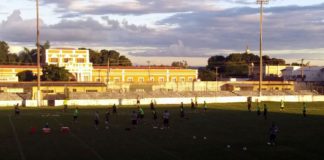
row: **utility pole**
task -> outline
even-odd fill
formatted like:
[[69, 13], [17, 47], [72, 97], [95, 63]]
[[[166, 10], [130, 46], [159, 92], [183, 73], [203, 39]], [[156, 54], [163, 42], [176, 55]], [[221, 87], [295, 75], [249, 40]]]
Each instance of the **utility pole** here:
[[259, 38], [260, 44], [260, 57], [259, 74], [259, 96], [261, 99], [262, 93], [262, 89], [263, 73], [263, 64], [262, 53], [263, 45], [262, 47], [263, 35], [263, 8], [264, 4], [268, 4], [269, 2], [269, 0], [257, 0], [257, 4], [260, 4], [260, 40]]
[[39, 43], [40, 39], [39, 22], [39, 0], [36, 0], [36, 20], [37, 18], [36, 25], [36, 31], [37, 37], [36, 35], [37, 39], [36, 41], [37, 51], [37, 107], [40, 107], [41, 105], [41, 99], [40, 95], [41, 97], [40, 84], [40, 41]]
[[301, 81], [303, 81], [304, 73], [304, 69], [303, 65], [304, 59], [301, 59]]
[[110, 60], [108, 57], [107, 64], [107, 92], [109, 89], [109, 83], [110, 69]]
[[148, 65], [148, 70], [149, 82], [151, 82], [151, 78], [150, 67], [150, 61], [147, 61]]
[[215, 72], [216, 76], [215, 78], [216, 82], [216, 93], [218, 90], [218, 68], [220, 67], [215, 67], [215, 70], [216, 74]]

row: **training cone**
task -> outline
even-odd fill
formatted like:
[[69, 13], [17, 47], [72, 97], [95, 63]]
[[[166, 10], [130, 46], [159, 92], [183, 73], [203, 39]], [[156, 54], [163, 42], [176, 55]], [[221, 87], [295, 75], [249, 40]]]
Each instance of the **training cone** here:
[[30, 130], [30, 134], [35, 134], [36, 132], [36, 128], [35, 127], [31, 127]]

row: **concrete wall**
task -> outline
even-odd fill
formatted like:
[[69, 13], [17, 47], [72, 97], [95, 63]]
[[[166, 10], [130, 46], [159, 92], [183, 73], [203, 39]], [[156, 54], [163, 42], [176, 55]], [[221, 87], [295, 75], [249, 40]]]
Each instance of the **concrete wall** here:
[[[68, 100], [68, 105], [73, 106], [110, 106], [114, 104], [119, 105], [136, 105], [137, 99], [108, 99], [96, 100], [86, 99], [84, 100]], [[324, 96], [315, 96], [308, 95], [304, 96], [263, 96], [261, 101], [265, 101], [280, 102], [282, 99], [286, 102], [324, 102]], [[148, 98], [140, 99], [140, 103], [146, 105], [150, 104], [151, 101], [155, 101], [158, 104], [179, 104], [182, 102], [185, 104], [190, 104], [191, 100], [195, 100], [195, 97], [191, 97], [179, 98], [176, 97], [172, 98]], [[197, 101], [201, 104], [205, 101], [208, 103], [232, 103], [247, 102], [247, 96], [236, 96], [234, 97], [197, 97]], [[22, 105], [23, 101], [0, 101], [0, 107], [12, 107], [17, 104]], [[27, 100], [25, 102], [27, 107], [37, 107], [37, 100]], [[64, 102], [63, 100], [55, 100], [55, 106], [62, 106]], [[41, 101], [43, 106], [47, 106], [47, 101]], [[252, 100], [255, 102], [259, 97], [252, 97]]]

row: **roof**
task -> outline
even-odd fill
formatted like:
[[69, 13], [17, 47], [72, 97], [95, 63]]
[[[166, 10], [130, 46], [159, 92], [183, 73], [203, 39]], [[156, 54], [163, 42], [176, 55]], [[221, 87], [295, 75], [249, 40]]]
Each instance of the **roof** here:
[[[108, 68], [115, 69], [183, 69], [179, 67], [163, 66], [149, 66], [151, 67], [147, 66], [111, 66]], [[109, 67], [107, 66], [94, 66], [94, 69], [106, 69]]]
[[[71, 81], [66, 82], [62, 81], [58, 82], [50, 81], [44, 81], [46, 82], [41, 82], [41, 86], [89, 86], [94, 87], [103, 86], [101, 87], [107, 86], [103, 83], [89, 82], [69, 82]], [[37, 86], [37, 82], [1, 82], [0, 85], [0, 87], [8, 87], [17, 88], [30, 87]]]
[[0, 68], [37, 68], [37, 65], [0, 65]]
[[[164, 66], [149, 66], [151, 67], [147, 66], [110, 66], [111, 69], [185, 69], [180, 67]], [[32, 68], [37, 69], [37, 65], [0, 65], [0, 68]], [[107, 69], [107, 66], [93, 66], [95, 70], [96, 69]], [[191, 68], [186, 68], [189, 69]]]

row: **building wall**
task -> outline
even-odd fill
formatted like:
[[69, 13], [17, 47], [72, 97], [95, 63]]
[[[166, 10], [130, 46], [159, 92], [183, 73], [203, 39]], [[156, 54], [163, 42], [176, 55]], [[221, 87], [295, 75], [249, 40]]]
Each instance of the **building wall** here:
[[158, 83], [165, 82], [191, 82], [197, 79], [198, 73], [198, 71], [194, 69], [160, 69], [156, 68], [148, 69], [149, 68], [143, 69], [136, 69], [136, 67], [130, 68], [132, 67], [124, 69], [113, 68], [109, 69], [105, 68], [96, 68], [93, 70], [93, 74], [92, 81], [97, 82], [102, 82], [106, 83], [107, 81], [107, 77], [109, 74], [109, 82], [120, 82], [135, 83], [156, 82], [160, 82]]
[[47, 49], [46, 52], [46, 63], [50, 65], [57, 65], [60, 67], [65, 67], [68, 71], [74, 75], [77, 81], [83, 82], [92, 81], [92, 73], [93, 67], [91, 61], [90, 63], [89, 55], [89, 51], [87, 50], [64, 49]]
[[[283, 71], [283, 76], [284, 80], [305, 81], [303, 82], [323, 82], [324, 80], [324, 67], [315, 66], [311, 66], [300, 68], [302, 67], [296, 66], [294, 67], [289, 67]], [[303, 76], [303, 80], [301, 80], [302, 74]]]
[[[0, 65], [0, 82], [18, 82], [18, 78], [17, 74], [24, 71], [28, 71], [28, 70], [32, 71], [34, 75], [37, 75], [37, 66], [33, 66], [25, 65], [27, 66], [21, 65]], [[42, 74], [42, 69], [40, 69], [40, 73]]]
[[265, 76], [271, 76], [282, 77], [282, 70], [286, 68], [288, 66], [284, 65], [265, 65], [264, 72]]

